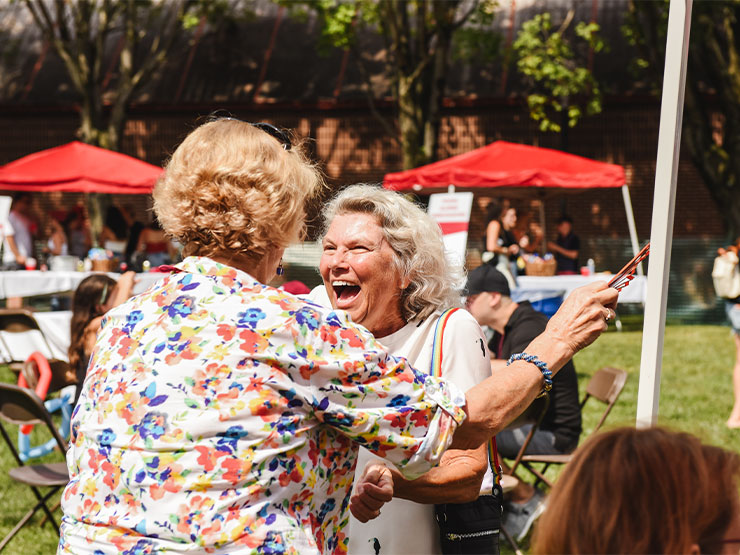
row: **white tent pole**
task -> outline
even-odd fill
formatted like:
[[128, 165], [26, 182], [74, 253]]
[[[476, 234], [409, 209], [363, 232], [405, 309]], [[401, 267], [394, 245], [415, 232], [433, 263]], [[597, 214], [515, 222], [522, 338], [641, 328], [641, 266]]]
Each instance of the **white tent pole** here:
[[689, 42], [692, 0], [670, 0], [657, 158], [651, 231], [651, 248], [648, 271], [647, 294], [644, 323], [636, 422], [638, 428], [656, 425], [658, 413], [663, 344], [675, 203], [675, 193], [679, 160], [686, 70]]
[[[625, 208], [625, 212], [627, 219], [633, 255], [636, 256], [640, 250], [636, 227], [630, 193], [627, 184], [621, 186]], [[640, 275], [645, 275], [641, 264], [639, 264], [637, 268], [637, 273]]]

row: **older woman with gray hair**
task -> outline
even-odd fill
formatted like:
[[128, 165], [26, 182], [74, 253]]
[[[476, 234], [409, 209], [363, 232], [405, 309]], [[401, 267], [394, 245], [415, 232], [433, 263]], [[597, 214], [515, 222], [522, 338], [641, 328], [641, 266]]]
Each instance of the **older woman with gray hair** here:
[[[461, 269], [451, 265], [445, 255], [441, 232], [438, 224], [418, 206], [400, 194], [371, 185], [355, 185], [345, 189], [328, 204], [323, 213], [325, 227], [320, 268], [325, 287], [313, 291], [313, 299], [347, 311], [354, 322], [365, 326], [393, 355], [406, 357], [414, 367], [430, 374], [437, 326], [446, 310], [460, 306]], [[434, 513], [434, 503], [470, 503], [482, 494], [487, 496], [490, 517], [497, 504], [492, 495], [493, 482], [486, 451], [484, 446], [471, 450], [448, 450], [438, 467], [416, 480], [409, 481], [392, 468], [395, 500], [384, 506], [378, 519], [366, 523], [354, 517], [350, 521], [350, 553], [441, 553], [439, 532]], [[464, 391], [492, 375], [485, 339], [477, 322], [467, 311], [461, 309], [448, 314], [441, 344], [441, 374]], [[480, 553], [492, 553], [497, 547], [498, 517], [494, 522], [479, 531]], [[358, 461], [355, 484], [360, 488], [365, 467], [382, 460], [362, 447]]]

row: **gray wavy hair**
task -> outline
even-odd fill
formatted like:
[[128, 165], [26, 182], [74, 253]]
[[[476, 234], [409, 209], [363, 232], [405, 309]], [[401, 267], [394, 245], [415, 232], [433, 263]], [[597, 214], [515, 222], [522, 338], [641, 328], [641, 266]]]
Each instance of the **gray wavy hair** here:
[[325, 236], [332, 221], [336, 216], [357, 213], [371, 214], [376, 217], [386, 239], [394, 252], [394, 262], [401, 276], [409, 280], [409, 286], [401, 293], [401, 315], [407, 321], [426, 318], [436, 310], [460, 306], [461, 302], [460, 291], [464, 283], [464, 276], [461, 268], [451, 265], [445, 254], [441, 231], [437, 223], [420, 207], [399, 193], [384, 189], [376, 185], [358, 184], [344, 189], [327, 204], [323, 211], [323, 228], [322, 237]]

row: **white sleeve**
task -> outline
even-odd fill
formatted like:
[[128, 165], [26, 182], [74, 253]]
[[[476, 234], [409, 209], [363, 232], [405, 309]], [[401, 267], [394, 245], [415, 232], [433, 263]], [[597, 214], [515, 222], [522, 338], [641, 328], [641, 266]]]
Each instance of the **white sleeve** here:
[[2, 224], [2, 232], [3, 236], [14, 236], [15, 234], [14, 228], [11, 222], [10, 218], [7, 218]]
[[444, 330], [442, 362], [442, 378], [450, 381], [463, 391], [467, 390], [491, 376], [490, 356], [485, 337], [480, 326], [470, 313], [464, 310], [458, 310], [450, 317]]
[[328, 308], [332, 308], [330, 300], [325, 287], [323, 283], [313, 288], [309, 294], [304, 296], [306, 298], [312, 302], [320, 306]]

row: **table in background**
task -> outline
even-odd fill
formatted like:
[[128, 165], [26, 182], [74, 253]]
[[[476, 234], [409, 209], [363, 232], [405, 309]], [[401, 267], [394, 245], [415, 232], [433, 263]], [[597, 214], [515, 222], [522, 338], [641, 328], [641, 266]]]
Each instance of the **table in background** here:
[[[590, 276], [574, 275], [548, 276], [517, 276], [517, 287], [512, 292], [512, 298], [516, 301], [526, 300], [535, 301], [545, 298], [558, 296], [567, 297], [574, 289], [596, 281], [608, 281], [614, 276], [611, 274], [595, 274]], [[621, 290], [619, 296], [619, 303], [644, 303], [646, 299], [647, 277], [636, 275], [626, 288]]]
[[[97, 272], [55, 271], [0, 271], [0, 298], [17, 297], [28, 297], [73, 292], [84, 278]], [[40, 311], [33, 314], [51, 349], [51, 357], [66, 361], [70, 338], [70, 329], [71, 311], [58, 311], [44, 312]], [[37, 350], [48, 356], [48, 350], [38, 331], [23, 333], [23, 350]], [[151, 272], [137, 274], [137, 282], [134, 288], [134, 294], [142, 293], [155, 282], [164, 277], [162, 273]], [[112, 278], [117, 280], [121, 274], [109, 273]], [[14, 337], [15, 342], [21, 341], [20, 337]]]
[[[74, 291], [79, 283], [86, 277], [96, 272], [56, 271], [22, 271], [8, 271], [0, 272], [0, 298], [39, 296]], [[137, 294], [144, 291], [156, 281], [162, 278], [165, 274], [154, 272], [137, 274], [138, 281], [133, 292]], [[117, 280], [121, 274], [109, 273], [112, 278]]]

